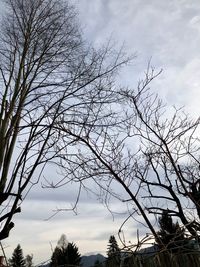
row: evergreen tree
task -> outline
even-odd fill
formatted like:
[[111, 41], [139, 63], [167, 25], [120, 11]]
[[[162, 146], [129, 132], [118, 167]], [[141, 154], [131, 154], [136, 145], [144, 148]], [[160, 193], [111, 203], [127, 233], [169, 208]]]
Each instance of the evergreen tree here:
[[163, 245], [169, 249], [171, 249], [175, 252], [183, 246], [186, 240], [185, 235], [185, 229], [180, 227], [179, 223], [178, 222], [174, 223], [173, 222], [172, 218], [167, 211], [163, 211], [162, 215], [159, 219], [159, 222], [160, 230], [158, 233], [158, 234], [160, 241], [158, 240], [156, 240], [158, 244], [162, 246]]
[[64, 241], [63, 237], [65, 236], [63, 235], [62, 235], [58, 242], [58, 244], [54, 251], [52, 255], [51, 262], [51, 266], [54, 267], [61, 265], [74, 265], [79, 266], [80, 264], [81, 256], [78, 250], [78, 248], [73, 242], [69, 244], [65, 238], [65, 242], [62, 241]]
[[114, 236], [112, 234], [109, 239], [109, 241], [107, 255], [108, 256], [106, 262], [106, 266], [109, 267], [113, 267], [120, 266], [121, 257], [120, 252], [120, 250], [116, 240]]
[[12, 257], [9, 262], [11, 263], [9, 264], [13, 267], [25, 267], [25, 260], [23, 254], [23, 252], [19, 243], [16, 248], [15, 248], [13, 253], [12, 256]]

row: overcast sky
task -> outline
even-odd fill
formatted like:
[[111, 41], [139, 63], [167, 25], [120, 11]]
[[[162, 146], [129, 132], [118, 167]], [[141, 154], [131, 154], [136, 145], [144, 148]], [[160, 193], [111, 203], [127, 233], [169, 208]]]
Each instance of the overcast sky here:
[[[169, 105], [185, 106], [190, 113], [195, 116], [199, 115], [200, 83], [200, 0], [174, 0], [168, 1], [160, 0], [70, 0], [76, 4], [79, 14], [79, 19], [86, 39], [95, 46], [99, 46], [104, 43], [111, 37], [119, 48], [123, 43], [128, 54], [138, 54], [132, 65], [124, 69], [120, 77], [122, 84], [132, 87], [136, 86], [138, 79], [142, 77], [148, 62], [151, 58], [152, 65], [163, 71], [159, 78], [152, 84], [152, 89], [157, 92]], [[126, 217], [122, 214], [117, 216], [114, 222], [110, 213], [94, 197], [85, 195], [81, 200], [78, 209], [78, 215], [75, 216], [72, 212], [63, 212], [49, 220], [44, 220], [52, 215], [52, 209], [69, 207], [73, 202], [74, 188], [55, 191], [42, 190], [38, 185], [32, 191], [22, 206], [22, 213], [15, 216], [15, 227], [11, 232], [10, 237], [3, 243], [7, 246], [6, 251], [9, 257], [19, 242], [25, 253], [34, 253], [34, 263], [47, 260], [51, 257], [51, 246], [55, 247], [57, 241], [62, 233], [66, 234], [69, 241], [74, 241], [78, 246], [81, 254], [92, 252], [105, 253], [110, 234], [116, 234], [120, 225]], [[137, 225], [129, 223], [125, 232], [128, 240], [134, 241]], [[119, 208], [116, 202], [113, 208], [116, 212]]]

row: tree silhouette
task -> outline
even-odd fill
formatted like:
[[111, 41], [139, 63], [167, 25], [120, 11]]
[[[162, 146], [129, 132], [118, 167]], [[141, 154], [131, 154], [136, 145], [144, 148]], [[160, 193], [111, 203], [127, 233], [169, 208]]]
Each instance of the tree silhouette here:
[[107, 257], [108, 255], [106, 262], [106, 266], [120, 266], [120, 259], [121, 261], [120, 251], [119, 247], [115, 238], [112, 234], [109, 239], [108, 249], [107, 252]]
[[[59, 148], [60, 138], [57, 128], [59, 124], [65, 126], [74, 133], [76, 127], [80, 127], [77, 131], [82, 133], [85, 125], [91, 128], [96, 123], [101, 124], [97, 117], [104, 118], [100, 114], [100, 106], [105, 113], [105, 108], [116, 96], [116, 90], [110, 88], [114, 73], [126, 61], [121, 58], [120, 53], [110, 53], [109, 45], [97, 50], [92, 49], [83, 41], [73, 5], [69, 1], [47, 0], [6, 0], [5, 14], [0, 29], [0, 82], [1, 86], [0, 97], [0, 205], [1, 211], [0, 220], [1, 224], [0, 235], [0, 240], [7, 238], [11, 229], [14, 227], [13, 216], [21, 211], [20, 206], [31, 187], [37, 183], [50, 162], [55, 162], [58, 155], [58, 150], [64, 152]], [[76, 139], [72, 136], [65, 134], [68, 139], [67, 147], [74, 146]], [[58, 181], [48, 182], [54, 187], [58, 186]], [[104, 116], [110, 115], [110, 111], [108, 111]]]
[[15, 248], [13, 252], [12, 257], [9, 261], [11, 266], [14, 267], [25, 267], [25, 260], [23, 254], [22, 248], [21, 247], [19, 243], [16, 248]]
[[64, 240], [67, 242], [62, 242], [64, 241], [63, 237], [66, 235], [62, 235], [58, 242], [58, 244], [53, 253], [51, 259], [51, 266], [54, 267], [61, 265], [74, 265], [79, 266], [80, 264], [81, 256], [78, 250], [78, 247], [72, 242], [73, 243], [68, 243], [66, 239]]
[[159, 240], [157, 240], [157, 243], [162, 246], [164, 245], [167, 249], [171, 249], [173, 251], [171, 252], [176, 252], [178, 248], [181, 248], [184, 244], [185, 239], [186, 241], [185, 234], [185, 229], [180, 227], [179, 223], [178, 222], [174, 223], [171, 216], [169, 214], [165, 209], [159, 219], [159, 221], [160, 231], [158, 232]]

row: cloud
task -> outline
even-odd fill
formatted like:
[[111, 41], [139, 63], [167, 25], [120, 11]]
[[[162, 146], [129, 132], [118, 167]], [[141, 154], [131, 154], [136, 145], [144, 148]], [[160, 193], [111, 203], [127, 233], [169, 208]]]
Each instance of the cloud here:
[[[194, 96], [198, 93], [196, 88], [199, 83], [200, 78], [198, 70], [199, 66], [195, 59], [200, 58], [200, 52], [199, 48], [200, 38], [199, 26], [200, 22], [198, 11], [200, 7], [200, 3], [196, 0], [188, 2], [183, 0], [163, 1], [156, 0], [152, 1], [108, 0], [105, 5], [104, 1], [97, 1], [93, 2], [84, 0], [79, 3], [81, 18], [86, 27], [86, 34], [94, 44], [104, 43], [107, 38], [112, 34], [113, 39], [120, 44], [125, 43], [126, 50], [131, 54], [137, 52], [138, 56], [133, 68], [126, 69], [124, 77], [122, 77], [121, 82], [133, 87], [136, 86], [138, 79], [142, 77], [148, 61], [152, 57], [152, 64], [159, 69], [163, 68], [163, 74], [156, 80], [160, 80], [155, 83], [155, 91], [159, 94], [170, 104], [185, 105], [189, 107], [191, 111], [197, 113], [200, 108], [192, 109]], [[84, 8], [87, 8], [87, 13]], [[180, 91], [182, 92], [180, 98]], [[196, 106], [199, 106], [197, 102]]]

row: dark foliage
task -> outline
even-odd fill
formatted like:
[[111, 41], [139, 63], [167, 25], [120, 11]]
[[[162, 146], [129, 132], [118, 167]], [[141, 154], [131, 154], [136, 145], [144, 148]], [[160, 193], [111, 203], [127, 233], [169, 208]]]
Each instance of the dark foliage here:
[[179, 223], [178, 222], [174, 223], [172, 219], [172, 218], [167, 211], [163, 211], [162, 215], [159, 219], [159, 222], [160, 230], [158, 233], [160, 240], [156, 240], [157, 242], [160, 246], [164, 246], [168, 249], [170, 249], [175, 252], [179, 249], [182, 248], [186, 241], [185, 234], [185, 229], [180, 227]]
[[120, 250], [116, 240], [114, 236], [112, 234], [109, 239], [108, 249], [107, 254], [108, 258], [107, 256], [106, 266], [108, 267], [113, 266], [120, 266], [121, 257], [120, 252]]
[[53, 253], [51, 260], [51, 266], [54, 267], [61, 265], [74, 265], [79, 266], [80, 264], [81, 256], [78, 250], [78, 248], [73, 242], [71, 243], [67, 243], [69, 244], [65, 247], [56, 247]]
[[13, 253], [12, 256], [12, 257], [9, 262], [11, 263], [9, 264], [13, 267], [25, 267], [25, 260], [23, 254], [23, 252], [20, 245], [18, 244], [16, 248], [15, 248]]

